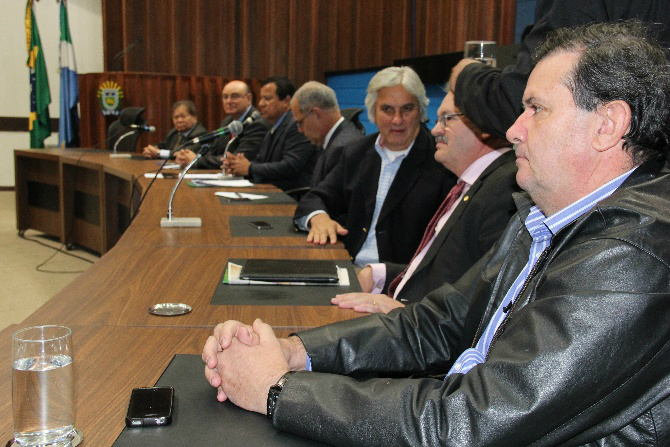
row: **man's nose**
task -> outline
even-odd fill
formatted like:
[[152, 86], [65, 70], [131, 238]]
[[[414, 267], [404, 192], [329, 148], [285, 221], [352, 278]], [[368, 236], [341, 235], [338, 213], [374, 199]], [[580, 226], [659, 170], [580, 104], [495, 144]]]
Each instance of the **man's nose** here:
[[526, 141], [527, 131], [525, 123], [527, 113], [525, 112], [520, 115], [512, 126], [508, 129], [506, 133], [506, 137], [511, 143], [516, 144], [521, 143]]

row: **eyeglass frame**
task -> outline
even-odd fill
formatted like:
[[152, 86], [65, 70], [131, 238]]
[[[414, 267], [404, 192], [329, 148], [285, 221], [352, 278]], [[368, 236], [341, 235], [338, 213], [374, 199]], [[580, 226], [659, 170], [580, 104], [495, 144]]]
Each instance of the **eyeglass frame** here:
[[303, 127], [302, 128], [305, 119], [310, 115], [311, 115], [314, 110], [314, 108], [311, 108], [309, 112], [302, 117], [302, 119], [298, 120], [297, 119], [295, 120], [298, 128], [302, 129]]
[[446, 113], [441, 115], [437, 117], [437, 121], [435, 121], [443, 127], [446, 127], [446, 123], [460, 116], [464, 116], [464, 113]]

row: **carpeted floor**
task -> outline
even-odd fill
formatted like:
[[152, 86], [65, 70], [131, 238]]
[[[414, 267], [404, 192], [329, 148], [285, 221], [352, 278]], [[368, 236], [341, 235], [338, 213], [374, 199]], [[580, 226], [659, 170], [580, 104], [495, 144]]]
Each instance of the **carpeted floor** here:
[[[67, 253], [81, 257], [93, 262], [98, 259], [96, 254], [79, 249], [63, 253], [55, 251], [62, 245], [58, 241], [33, 230], [26, 231], [23, 239], [18, 236], [16, 225], [15, 192], [0, 191], [0, 330], [11, 324], [20, 323], [29, 315], [81, 273], [90, 267], [91, 263], [68, 255]], [[37, 272], [36, 268], [46, 261]]]

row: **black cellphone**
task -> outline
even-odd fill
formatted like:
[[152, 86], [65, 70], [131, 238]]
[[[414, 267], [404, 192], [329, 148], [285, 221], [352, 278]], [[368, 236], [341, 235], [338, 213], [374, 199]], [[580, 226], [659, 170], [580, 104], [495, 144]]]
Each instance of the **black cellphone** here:
[[132, 390], [130, 401], [126, 418], [126, 426], [131, 427], [156, 426], [169, 425], [172, 420], [172, 414], [174, 395], [174, 389], [171, 387], [147, 387], [143, 388], [136, 388]]
[[272, 225], [265, 221], [253, 221], [249, 222], [249, 224], [258, 230], [266, 230], [273, 229]]

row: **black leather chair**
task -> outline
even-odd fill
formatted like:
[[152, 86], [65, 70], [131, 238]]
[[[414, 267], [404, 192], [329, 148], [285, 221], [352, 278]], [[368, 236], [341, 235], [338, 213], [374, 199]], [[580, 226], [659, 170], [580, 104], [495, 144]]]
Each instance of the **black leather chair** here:
[[145, 109], [142, 107], [127, 107], [122, 109], [117, 120], [112, 123], [109, 127], [107, 137], [107, 148], [114, 152], [135, 152], [136, 145], [140, 132], [138, 129], [133, 129], [129, 126], [133, 124], [140, 125], [146, 125], [146, 120], [141, 116]]
[[362, 135], [365, 135], [365, 129], [362, 123], [360, 122], [359, 117], [363, 110], [362, 108], [345, 108], [341, 109], [341, 113], [344, 118], [350, 121], [355, 125]]

